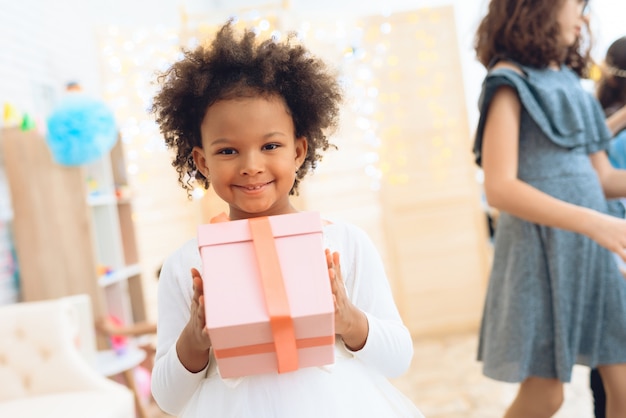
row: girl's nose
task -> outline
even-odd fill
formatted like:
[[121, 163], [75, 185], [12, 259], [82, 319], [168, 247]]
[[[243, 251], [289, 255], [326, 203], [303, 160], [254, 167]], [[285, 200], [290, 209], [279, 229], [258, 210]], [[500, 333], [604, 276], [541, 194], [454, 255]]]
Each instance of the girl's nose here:
[[253, 176], [260, 173], [264, 172], [264, 164], [263, 157], [260, 153], [254, 152], [250, 152], [245, 154], [244, 158], [242, 160], [242, 164], [240, 170], [240, 174], [243, 175]]

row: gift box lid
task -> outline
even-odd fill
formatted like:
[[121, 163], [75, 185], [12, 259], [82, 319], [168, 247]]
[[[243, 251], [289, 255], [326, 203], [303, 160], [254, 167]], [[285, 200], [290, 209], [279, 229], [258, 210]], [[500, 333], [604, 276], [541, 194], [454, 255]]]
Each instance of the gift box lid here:
[[[253, 240], [247, 219], [223, 222], [199, 225], [198, 229], [198, 245], [199, 247], [239, 242], [244, 242]], [[319, 213], [315, 212], [299, 212], [297, 213], [272, 216], [268, 217], [272, 228], [273, 234], [275, 238], [297, 235], [312, 233], [321, 233], [322, 229], [321, 219]]]

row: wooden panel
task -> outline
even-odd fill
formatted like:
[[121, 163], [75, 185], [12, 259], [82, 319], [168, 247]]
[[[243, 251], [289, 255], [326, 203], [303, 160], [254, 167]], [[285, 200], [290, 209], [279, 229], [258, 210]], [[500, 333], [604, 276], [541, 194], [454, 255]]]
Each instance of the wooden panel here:
[[147, 318], [142, 281], [141, 275], [136, 275], [128, 278], [128, 293], [130, 297], [133, 319], [135, 322], [139, 322], [146, 321]]
[[119, 224], [121, 235], [123, 251], [124, 251], [124, 260], [126, 265], [135, 264], [139, 262], [139, 258], [136, 241], [133, 218], [133, 210], [130, 202], [120, 202], [117, 207], [118, 207]]
[[[376, 115], [381, 134], [380, 165], [382, 171], [381, 200], [388, 252], [393, 268], [397, 302], [402, 315], [413, 335], [421, 335], [473, 330], [478, 327], [484, 295], [487, 270], [487, 230], [474, 174], [475, 170], [470, 151], [471, 147], [456, 38], [453, 7], [444, 6], [394, 14], [387, 17], [377, 16], [367, 19], [366, 36], [370, 42], [378, 42], [385, 55], [378, 58], [387, 64], [375, 67], [374, 76], [379, 82], [381, 93]], [[386, 26], [390, 29], [383, 37], [377, 29]]]
[[96, 317], [105, 311], [97, 283], [90, 216], [86, 203], [86, 191], [84, 175], [80, 167], [66, 167], [54, 163], [44, 139], [35, 131], [24, 132], [16, 128], [6, 128], [0, 134], [7, 175], [9, 182], [14, 211], [14, 229], [16, 248], [20, 269], [22, 300], [29, 301], [48, 299], [83, 293], [90, 294]]

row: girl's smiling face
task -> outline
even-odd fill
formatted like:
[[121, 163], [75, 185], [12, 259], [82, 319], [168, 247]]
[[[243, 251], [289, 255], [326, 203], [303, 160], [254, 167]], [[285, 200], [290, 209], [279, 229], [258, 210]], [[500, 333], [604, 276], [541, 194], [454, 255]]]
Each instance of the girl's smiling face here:
[[282, 98], [275, 96], [256, 96], [223, 100], [216, 102], [207, 109], [201, 125], [202, 148], [196, 147], [191, 151], [196, 166], [209, 180], [217, 195], [230, 205], [230, 219], [243, 219], [252, 217], [284, 214], [296, 211], [290, 203], [289, 194], [296, 177], [296, 172], [306, 157], [307, 143], [305, 138], [296, 138], [293, 120]]

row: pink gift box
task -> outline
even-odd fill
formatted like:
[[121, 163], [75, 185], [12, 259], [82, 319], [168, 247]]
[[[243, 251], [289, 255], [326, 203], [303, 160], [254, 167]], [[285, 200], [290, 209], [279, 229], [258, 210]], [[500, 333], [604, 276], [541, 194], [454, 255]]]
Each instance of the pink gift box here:
[[274, 372], [286, 372], [305, 367], [326, 365], [334, 362], [334, 308], [322, 238], [322, 226], [319, 214], [315, 212], [298, 213], [200, 225], [198, 231], [198, 243], [202, 260], [206, 321], [220, 375], [224, 378]]

